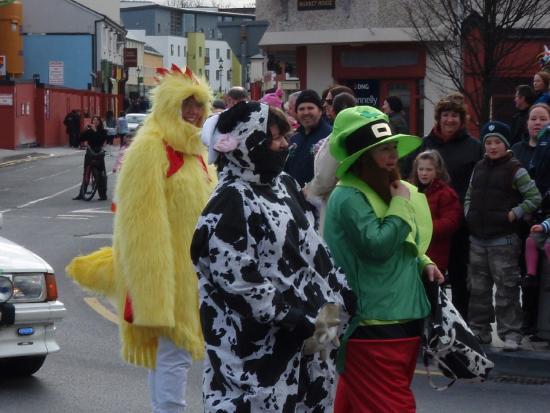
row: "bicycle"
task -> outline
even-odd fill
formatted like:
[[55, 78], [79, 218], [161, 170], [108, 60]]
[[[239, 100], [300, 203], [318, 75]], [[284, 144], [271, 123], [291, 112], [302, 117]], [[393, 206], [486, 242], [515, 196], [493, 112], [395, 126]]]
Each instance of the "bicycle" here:
[[89, 160], [88, 164], [85, 169], [82, 186], [81, 193], [82, 198], [86, 201], [91, 201], [96, 193], [98, 189], [99, 184], [102, 178], [102, 172], [99, 167], [105, 155], [105, 151], [95, 152], [90, 148], [88, 146], [86, 155], [89, 156]]

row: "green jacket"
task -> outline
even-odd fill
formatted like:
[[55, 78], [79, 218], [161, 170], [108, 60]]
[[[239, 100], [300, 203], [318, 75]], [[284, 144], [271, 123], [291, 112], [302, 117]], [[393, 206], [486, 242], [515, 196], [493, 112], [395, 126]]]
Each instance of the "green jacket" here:
[[337, 264], [344, 270], [349, 284], [357, 296], [357, 312], [346, 331], [338, 359], [338, 370], [342, 371], [344, 360], [345, 345], [349, 337], [361, 323], [374, 324], [386, 324], [423, 318], [428, 315], [430, 308], [420, 275], [423, 267], [432, 262], [425, 254], [431, 240], [432, 228], [431, 214], [425, 196], [417, 191], [417, 188], [405, 182], [411, 193], [411, 200], [395, 196], [388, 205], [366, 184], [351, 173], [347, 173], [332, 193], [327, 204], [324, 232], [324, 236]]

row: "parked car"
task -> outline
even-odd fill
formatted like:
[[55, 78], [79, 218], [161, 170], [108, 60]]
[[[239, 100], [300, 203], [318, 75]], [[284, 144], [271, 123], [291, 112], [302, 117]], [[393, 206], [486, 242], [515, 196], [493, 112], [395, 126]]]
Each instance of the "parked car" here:
[[127, 115], [126, 113], [126, 118], [128, 125], [128, 134], [132, 135], [135, 134], [136, 130], [141, 126], [145, 119], [147, 115], [148, 114], [140, 113], [128, 113]]
[[[0, 377], [17, 377], [30, 376], [39, 370], [43, 364], [48, 354], [61, 350], [55, 339], [55, 323], [62, 319], [66, 311], [64, 304], [58, 300], [56, 281], [53, 269], [47, 262], [37, 255], [23, 247], [5, 238], [0, 237]], [[0, 224], [2, 218], [0, 213]]]

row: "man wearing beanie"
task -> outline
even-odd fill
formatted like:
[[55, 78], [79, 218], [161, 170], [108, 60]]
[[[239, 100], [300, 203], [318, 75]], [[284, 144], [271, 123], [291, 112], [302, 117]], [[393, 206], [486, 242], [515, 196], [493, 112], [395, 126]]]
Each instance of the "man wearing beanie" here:
[[[533, 213], [540, 205], [541, 197], [534, 182], [509, 149], [511, 132], [509, 126], [496, 120], [485, 124], [481, 132], [481, 137], [485, 150], [485, 156], [475, 166], [465, 198], [464, 207], [466, 220], [470, 235], [470, 249], [468, 275], [468, 283], [470, 287], [470, 299], [468, 311], [470, 326], [482, 344], [491, 344], [491, 324], [496, 318], [498, 335], [504, 343], [503, 351], [517, 351], [522, 337], [521, 333], [522, 315], [519, 300], [519, 291], [520, 269], [518, 264], [521, 245], [517, 232], [518, 226], [525, 215]], [[494, 309], [492, 303], [493, 285], [496, 285], [495, 304]]]
[[329, 123], [322, 118], [322, 106], [321, 99], [317, 92], [310, 89], [306, 89], [300, 93], [296, 101], [296, 107], [297, 119], [300, 125], [296, 133], [291, 139], [292, 148], [285, 166], [285, 171], [297, 180], [302, 187], [313, 178], [314, 166], [314, 157], [313, 148], [316, 143], [325, 138], [332, 132], [332, 128]]

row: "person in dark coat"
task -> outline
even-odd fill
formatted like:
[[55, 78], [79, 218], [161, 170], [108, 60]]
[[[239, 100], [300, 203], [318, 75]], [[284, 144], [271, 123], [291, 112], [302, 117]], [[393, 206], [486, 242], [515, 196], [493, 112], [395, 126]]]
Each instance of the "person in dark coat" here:
[[514, 114], [511, 125], [511, 141], [510, 143], [512, 147], [518, 142], [529, 140], [529, 135], [527, 127], [527, 121], [530, 107], [532, 106], [535, 100], [535, 95], [532, 88], [528, 85], [520, 85], [516, 87], [514, 102], [517, 112]]
[[107, 177], [104, 158], [103, 146], [105, 145], [107, 138], [107, 133], [104, 128], [103, 123], [100, 117], [94, 116], [90, 123], [80, 137], [80, 142], [82, 143], [87, 142], [87, 148], [85, 156], [83, 178], [79, 193], [73, 200], [82, 200], [84, 197], [84, 192], [90, 178], [88, 168], [88, 167], [93, 161], [100, 172], [100, 178], [98, 184], [98, 192], [100, 200], [107, 200]]
[[325, 138], [332, 132], [332, 128], [330, 124], [322, 118], [323, 112], [320, 95], [314, 90], [306, 89], [300, 93], [296, 101], [298, 121], [301, 125], [291, 139], [290, 153], [285, 165], [284, 170], [295, 179], [302, 187], [313, 178], [314, 172], [314, 146], [321, 140]]
[[535, 103], [541, 103], [550, 104], [550, 94], [549, 90], [550, 86], [550, 73], [544, 71], [540, 71], [535, 74], [533, 78], [533, 89], [535, 93]]
[[[440, 153], [446, 165], [451, 179], [449, 184], [457, 193], [462, 206], [474, 166], [483, 157], [483, 150], [479, 140], [472, 137], [466, 129], [467, 117], [467, 110], [463, 96], [459, 93], [454, 93], [443, 97], [435, 106], [435, 124], [431, 132], [424, 138], [421, 146], [401, 164], [402, 175], [406, 177], [410, 176], [413, 161], [419, 153], [429, 149], [435, 149]], [[459, 228], [452, 238], [448, 269], [448, 277], [451, 284], [453, 303], [466, 321], [467, 318], [469, 295], [467, 285], [467, 269], [469, 253], [469, 235], [463, 219]]]
[[[529, 235], [531, 226], [534, 222], [528, 221], [520, 222], [518, 234], [522, 243], [520, 259], [520, 267], [523, 278], [522, 289], [523, 324], [522, 329], [525, 335], [535, 334], [538, 310], [538, 285], [530, 285], [535, 283], [526, 282], [530, 279], [526, 277], [527, 271], [525, 257], [524, 253], [526, 240]], [[515, 157], [530, 174], [534, 179], [534, 170], [530, 169], [531, 163], [537, 146], [538, 134], [543, 127], [550, 121], [550, 112], [546, 110], [543, 106], [537, 105], [528, 110], [527, 121], [528, 139], [520, 141], [514, 144], [511, 149]]]
[[71, 147], [75, 148], [79, 148], [80, 122], [81, 124], [80, 114], [78, 110], [72, 109], [66, 116], [63, 122], [66, 127], [66, 130], [69, 136], [69, 143]]
[[409, 134], [409, 128], [406, 120], [403, 114], [403, 104], [400, 98], [396, 96], [388, 96], [384, 101], [382, 108], [382, 111], [387, 114], [389, 118], [389, 122], [393, 132], [396, 134]]

